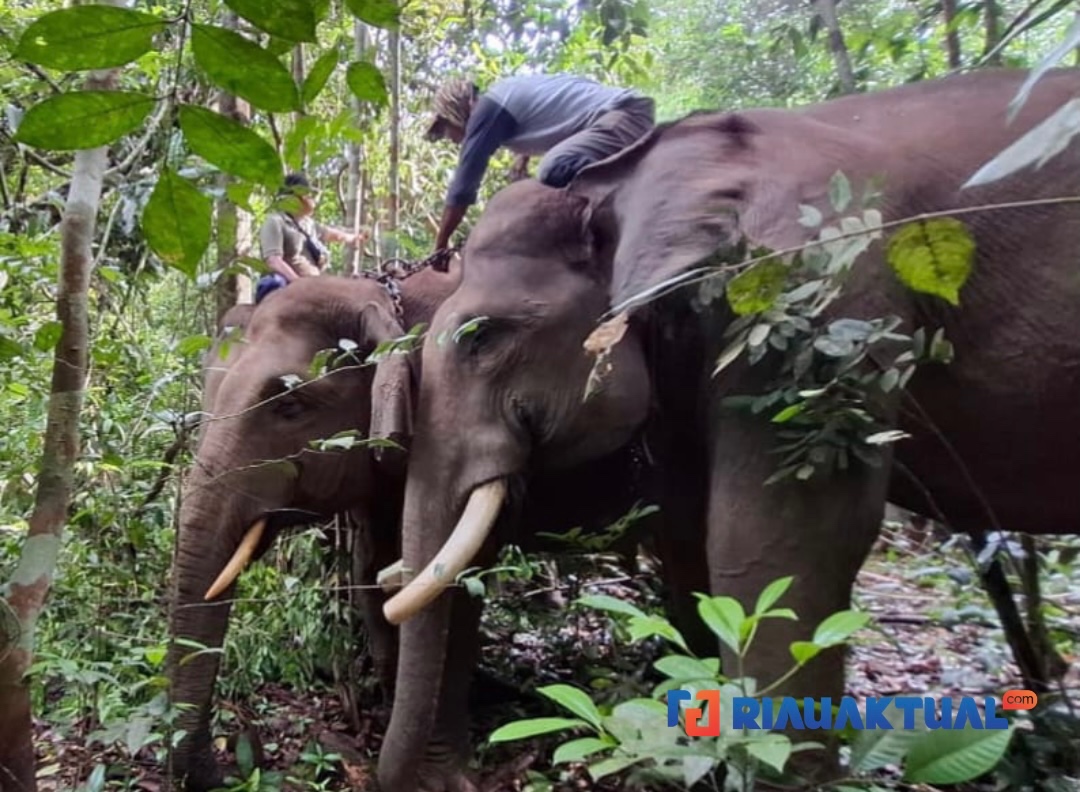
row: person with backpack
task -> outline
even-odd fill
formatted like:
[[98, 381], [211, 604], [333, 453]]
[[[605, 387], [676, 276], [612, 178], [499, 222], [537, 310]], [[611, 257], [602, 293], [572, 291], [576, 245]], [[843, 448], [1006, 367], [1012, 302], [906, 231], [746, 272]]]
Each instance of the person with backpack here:
[[269, 213], [260, 231], [260, 246], [262, 257], [271, 271], [259, 279], [256, 288], [255, 303], [259, 303], [270, 293], [301, 277], [319, 276], [329, 262], [327, 242], [361, 244], [367, 237], [363, 232], [354, 233], [343, 229], [318, 223], [313, 216], [318, 194], [304, 173], [295, 172], [286, 177], [279, 199], [289, 196], [295, 198], [293, 206]]

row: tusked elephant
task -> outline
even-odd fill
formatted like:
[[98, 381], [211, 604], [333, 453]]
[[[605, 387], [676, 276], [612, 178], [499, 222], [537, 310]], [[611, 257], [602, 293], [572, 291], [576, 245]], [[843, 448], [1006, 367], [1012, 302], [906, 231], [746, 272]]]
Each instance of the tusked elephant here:
[[[884, 221], [925, 213], [1080, 194], [1080, 145], [1074, 143], [1037, 170], [1030, 167], [983, 187], [960, 189], [975, 170], [1080, 92], [1080, 70], [1060, 70], [1044, 75], [1011, 123], [1005, 113], [1027, 73], [998, 69], [837, 99], [802, 109], [701, 113], [657, 128], [630, 149], [585, 169], [563, 192], [528, 181], [510, 185], [491, 200], [465, 245], [462, 284], [437, 311], [426, 344], [402, 524], [405, 567], [421, 571], [383, 608], [390, 622], [402, 625], [394, 709], [378, 765], [383, 792], [412, 792], [444, 756], [431, 753], [455, 727], [440, 704], [453, 671], [445, 647], [461, 620], [453, 597], [439, 593], [495, 539], [489, 533], [510, 481], [534, 467], [561, 467], [612, 450], [646, 424], [661, 468], [671, 466], [661, 501], [673, 554], [686, 585], [739, 598], [748, 609], [769, 581], [794, 574], [789, 600], [800, 621], [776, 620], [760, 633], [745, 667], [767, 683], [790, 667], [789, 642], [805, 638], [825, 616], [848, 607], [854, 578], [874, 540], [886, 500], [943, 519], [954, 527], [1080, 532], [1080, 501], [1069, 495], [1080, 472], [1080, 205], [1068, 202], [971, 212], [962, 216], [977, 245], [973, 270], [958, 307], [908, 289], [891, 273], [878, 242], [858, 259], [830, 316], [868, 319], [894, 313], [904, 321], [899, 332], [942, 327], [956, 350], [951, 365], [921, 367], [908, 386], [902, 411], [895, 392], [882, 397], [887, 415], [912, 436], [897, 443], [879, 468], [856, 464], [827, 478], [764, 484], [777, 467], [775, 426], [761, 416], [722, 405], [725, 396], [760, 393], [774, 371], [770, 356], [751, 367], [743, 357], [713, 377], [733, 314], [724, 300], [692, 304], [688, 289], [635, 306], [599, 392], [583, 398], [594, 360], [581, 347], [608, 311], [742, 242], [780, 250], [807, 242], [817, 231], [799, 223], [801, 203], [830, 214], [829, 182], [838, 169], [857, 187], [882, 176]], [[840, 696], [843, 691], [843, 654], [831, 650], [812, 661], [773, 695]], [[443, 770], [429, 787], [461, 788], [457, 775]], [[436, 343], [466, 326], [455, 343]]]
[[[416, 323], [429, 321], [436, 305], [456, 285], [460, 273], [456, 266], [446, 275], [426, 268], [402, 282], [400, 316], [389, 293], [373, 279], [330, 277], [300, 279], [257, 306], [235, 306], [223, 317], [218, 337], [204, 361], [203, 417], [194, 463], [184, 486], [172, 586], [168, 667], [173, 702], [193, 705], [177, 722], [188, 733], [172, 754], [172, 771], [191, 790], [204, 790], [219, 785], [221, 777], [210, 748], [211, 701], [220, 654], [202, 653], [181, 663], [194, 650], [176, 642], [185, 639], [210, 647], [221, 647], [227, 630], [233, 581], [250, 559], [262, 555], [282, 528], [347, 511], [359, 518], [365, 582], [374, 583], [376, 571], [396, 558], [404, 468], [400, 452], [392, 451], [377, 457], [370, 449], [320, 450], [310, 444], [343, 431], [407, 441], [415, 377], [410, 354], [384, 356], [377, 366], [357, 365], [379, 344], [402, 336]], [[362, 602], [377, 670], [391, 683], [395, 646], [394, 630], [381, 617], [382, 593], [364, 592]], [[343, 338], [355, 342], [354, 357], [321, 378], [311, 376], [312, 361], [321, 350], [336, 349]]]

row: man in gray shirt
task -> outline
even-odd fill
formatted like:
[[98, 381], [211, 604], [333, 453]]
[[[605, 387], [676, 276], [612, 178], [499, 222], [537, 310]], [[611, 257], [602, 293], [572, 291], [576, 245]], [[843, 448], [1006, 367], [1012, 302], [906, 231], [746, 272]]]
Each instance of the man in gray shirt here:
[[552, 187], [563, 187], [585, 166], [616, 153], [646, 134], [654, 125], [654, 102], [630, 89], [613, 88], [573, 75], [528, 75], [501, 79], [482, 94], [470, 80], [451, 80], [439, 88], [434, 101], [434, 117], [426, 136], [433, 141], [445, 137], [461, 145], [460, 159], [451, 182], [435, 246], [436, 251], [445, 249], [469, 206], [473, 204], [491, 156], [501, 145], [524, 157], [543, 155], [536, 178]]

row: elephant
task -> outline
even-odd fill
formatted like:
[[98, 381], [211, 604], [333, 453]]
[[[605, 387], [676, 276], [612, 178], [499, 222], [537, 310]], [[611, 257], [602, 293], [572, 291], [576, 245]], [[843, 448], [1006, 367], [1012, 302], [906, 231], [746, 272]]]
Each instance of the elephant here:
[[[995, 524], [1028, 530], [1080, 531], [1080, 501], [1062, 496], [1080, 471], [1080, 207], [1074, 201], [1018, 206], [1014, 202], [1075, 196], [1080, 192], [1080, 146], [1074, 142], [1039, 168], [1027, 167], [995, 182], [965, 189], [963, 184], [986, 162], [1080, 92], [1080, 70], [1047, 72], [1011, 122], [1006, 112], [1027, 74], [1013, 70], [987, 70], [789, 109], [702, 112], [659, 126], [631, 147], [585, 169], [562, 191], [525, 180], [506, 187], [490, 200], [464, 246], [462, 282], [436, 312], [426, 341], [402, 518], [403, 563], [417, 574], [383, 607], [389, 622], [401, 625], [395, 702], [377, 770], [383, 792], [467, 788], [445, 757], [447, 734], [462, 732], [461, 711], [445, 701], [459, 696], [465, 674], [454, 651], [455, 636], [472, 628], [456, 591], [445, 591], [458, 572], [501, 541], [493, 526], [511, 482], [532, 469], [560, 469], [609, 452], [643, 429], [664, 476], [660, 501], [668, 553], [688, 592], [734, 596], [749, 610], [767, 583], [794, 575], [787, 599], [800, 618], [763, 626], [745, 665], [765, 685], [790, 668], [789, 642], [807, 639], [821, 619], [849, 606], [854, 579], [876, 537], [886, 500], [966, 531]], [[777, 468], [775, 425], [768, 416], [726, 406], [727, 396], [761, 393], [778, 368], [770, 354], [752, 366], [743, 356], [714, 375], [734, 314], [729, 305], [683, 288], [646, 301], [702, 262], [757, 246], [780, 251], [809, 242], [818, 231], [799, 222], [802, 204], [830, 216], [829, 186], [839, 169], [856, 191], [876, 181], [885, 223], [929, 212], [958, 212], [975, 241], [974, 265], [958, 307], [905, 287], [887, 266], [881, 240], [864, 250], [823, 319], [899, 316], [901, 333], [942, 326], [956, 353], [949, 366], [922, 366], [903, 390], [880, 394], [882, 415], [911, 436], [884, 447], [881, 465], [853, 464], [826, 477], [764, 484]], [[843, 651], [832, 648], [777, 687], [774, 696], [842, 696]], [[606, 323], [614, 339], [598, 386], [594, 357], [584, 349], [600, 322], [618, 311], [626, 324]], [[726, 669], [734, 657], [721, 649]]]
[[[228, 623], [232, 582], [247, 562], [262, 555], [282, 528], [347, 511], [359, 519], [365, 582], [374, 583], [376, 570], [396, 559], [404, 466], [401, 453], [385, 450], [379, 455], [362, 446], [340, 451], [316, 450], [309, 443], [347, 430], [408, 443], [410, 403], [417, 375], [412, 355], [394, 354], [383, 357], [377, 366], [356, 366], [380, 344], [401, 337], [415, 324], [429, 321], [435, 307], [456, 285], [460, 273], [456, 265], [446, 274], [425, 268], [401, 283], [400, 315], [389, 292], [373, 279], [328, 276], [302, 279], [266, 298], [259, 306], [237, 305], [224, 315], [217, 338], [204, 361], [203, 412], [194, 465], [184, 485], [171, 595], [170, 634], [175, 639], [188, 639], [209, 647], [221, 647]], [[194, 705], [177, 722], [187, 734], [172, 754], [172, 771], [189, 789], [204, 790], [219, 785], [222, 779], [212, 754], [210, 736], [211, 700], [220, 654], [202, 653], [182, 662], [192, 650], [172, 640], [167, 659], [173, 702]], [[363, 593], [361, 603], [377, 670], [388, 684], [393, 680], [395, 637], [379, 611], [383, 594], [375, 591]], [[355, 343], [354, 358], [321, 378], [311, 376], [312, 361], [321, 350], [337, 348], [343, 338]]]

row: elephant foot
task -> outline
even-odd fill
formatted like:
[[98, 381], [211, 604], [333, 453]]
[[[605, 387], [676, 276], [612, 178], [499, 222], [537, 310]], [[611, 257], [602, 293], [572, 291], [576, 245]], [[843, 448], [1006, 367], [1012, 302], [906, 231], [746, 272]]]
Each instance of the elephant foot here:
[[436, 767], [425, 767], [420, 770], [418, 789], [422, 792], [479, 792], [479, 787], [462, 769], [453, 769], [442, 766]]

